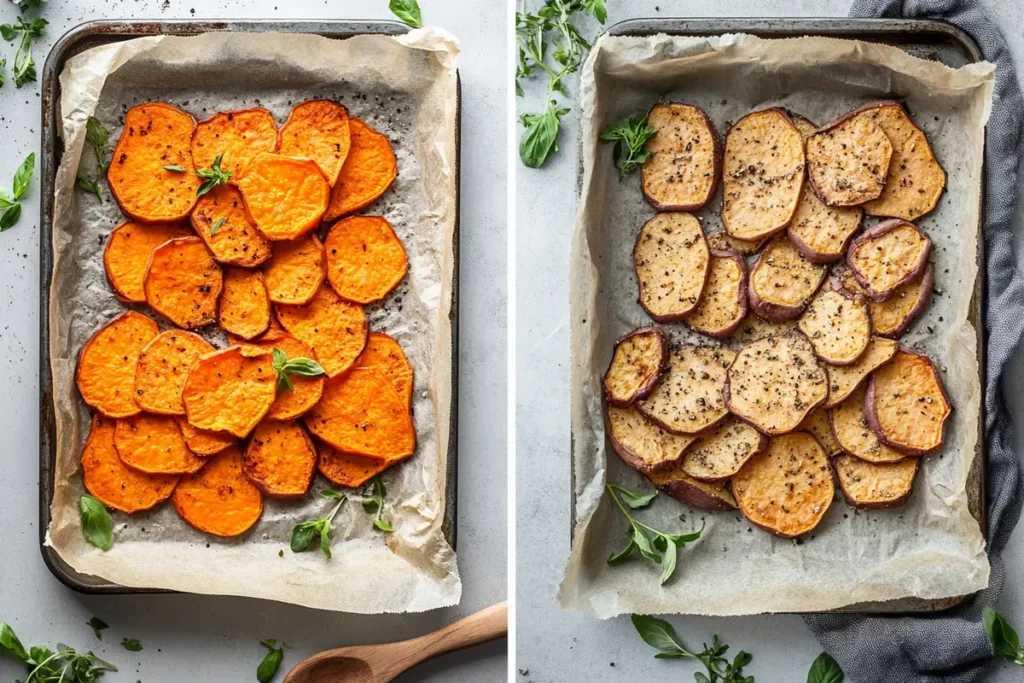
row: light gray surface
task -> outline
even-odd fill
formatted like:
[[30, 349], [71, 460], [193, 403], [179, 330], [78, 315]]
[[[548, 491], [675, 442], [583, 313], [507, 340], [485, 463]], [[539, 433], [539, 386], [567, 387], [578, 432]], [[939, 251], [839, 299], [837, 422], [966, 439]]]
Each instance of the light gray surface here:
[[[563, 120], [560, 150], [541, 171], [517, 168], [516, 348], [517, 376], [517, 621], [516, 666], [520, 671], [519, 680], [540, 683], [579, 681], [689, 680], [697, 667], [685, 662], [653, 659], [654, 651], [641, 641], [626, 616], [603, 622], [579, 614], [560, 611], [553, 599], [569, 550], [570, 489], [569, 440], [569, 293], [568, 271], [570, 238], [576, 207], [575, 177], [578, 122], [574, 112]], [[685, 641], [695, 648], [716, 633], [735, 650], [744, 649], [755, 656], [746, 673], [766, 683], [802, 681], [820, 647], [798, 616], [760, 616], [743, 618], [670, 618]], [[728, 3], [711, 3], [704, 0], [610, 0], [608, 25], [627, 18], [655, 16], [846, 16], [848, 0], [734, 0]], [[1019, 527], [1006, 552], [1008, 579], [998, 607], [1019, 630], [1024, 624], [1024, 534]], [[988, 0], [1011, 44], [1019, 68], [1024, 68], [1024, 13], [1018, 3]], [[1020, 681], [1021, 669], [1002, 662], [989, 666], [986, 682]], [[1015, 387], [1024, 377], [1024, 365], [1018, 352], [1008, 382]], [[1010, 392], [1015, 414], [1024, 417], [1024, 404], [1017, 392]], [[521, 110], [540, 109], [540, 97], [534, 96], [520, 102]], [[1024, 444], [1024, 428], [1014, 436], [1018, 452]], [[1024, 209], [1018, 207], [1018, 227], [1024, 218]], [[593, 36], [597, 26], [588, 24], [586, 33]], [[532, 96], [540, 87], [527, 87]]]
[[[494, 48], [506, 42], [504, 12], [479, 10], [479, 0], [422, 1], [425, 21], [447, 28], [462, 41], [463, 125], [459, 411], [458, 554], [464, 589], [460, 606], [423, 614], [362, 617], [252, 600], [178, 595], [94, 597], [75, 594], [52, 577], [41, 560], [37, 539], [38, 443], [37, 399], [39, 239], [37, 182], [29, 191], [20, 224], [0, 236], [0, 347], [6, 389], [0, 393], [0, 505], [0, 621], [10, 622], [27, 645], [62, 642], [93, 650], [119, 665], [122, 672], [103, 679], [116, 682], [251, 681], [264, 651], [256, 639], [274, 637], [292, 643], [281, 672], [316, 651], [344, 645], [394, 641], [426, 633], [506, 598], [506, 381], [505, 228], [506, 222], [504, 146], [491, 143], [505, 138], [506, 70], [505, 52]], [[365, 3], [312, 0], [239, 0], [224, 2], [168, 0], [50, 0], [42, 15], [52, 23], [35, 53], [40, 72], [51, 42], [74, 25], [95, 18], [174, 18], [390, 19], [386, 1]], [[39, 84], [16, 90], [9, 81], [0, 91], [0, 185], [6, 186], [22, 157], [39, 148]], [[504, 640], [421, 665], [398, 680], [477, 683], [504, 680], [507, 663]], [[84, 623], [95, 614], [111, 625], [100, 644]], [[5, 660], [0, 663], [0, 681], [23, 675], [23, 669]], [[13, 21], [18, 11], [8, 0], [0, 0], [0, 23]], [[145, 651], [131, 654], [120, 647], [122, 637], [139, 638]], [[11, 58], [13, 46], [0, 42], [0, 53]]]

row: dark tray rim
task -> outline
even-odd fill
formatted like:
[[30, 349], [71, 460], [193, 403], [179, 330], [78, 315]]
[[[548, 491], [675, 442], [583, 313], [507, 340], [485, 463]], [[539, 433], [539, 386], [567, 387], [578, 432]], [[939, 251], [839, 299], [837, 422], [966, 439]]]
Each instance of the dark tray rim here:
[[[39, 472], [39, 546], [45, 566], [62, 584], [79, 593], [109, 595], [175, 593], [167, 589], [129, 587], [89, 579], [69, 566], [45, 540], [50, 521], [56, 453], [52, 380], [49, 355], [49, 307], [52, 266], [52, 233], [55, 175], [62, 153], [62, 141], [58, 132], [60, 88], [59, 76], [67, 60], [78, 51], [100, 44], [156, 35], [194, 35], [210, 32], [285, 32], [314, 34], [335, 39], [342, 39], [365, 34], [402, 35], [411, 28], [398, 21], [302, 20], [185, 20], [96, 20], [83, 23], [71, 29], [55, 42], [46, 59], [41, 81], [40, 237], [39, 420], [40, 457]], [[453, 240], [453, 274], [450, 319], [452, 327], [452, 384], [445, 492], [446, 504], [442, 530], [453, 550], [457, 545], [459, 286], [461, 211], [461, 136], [462, 96], [461, 79], [457, 73], [455, 140], [455, 222]]]

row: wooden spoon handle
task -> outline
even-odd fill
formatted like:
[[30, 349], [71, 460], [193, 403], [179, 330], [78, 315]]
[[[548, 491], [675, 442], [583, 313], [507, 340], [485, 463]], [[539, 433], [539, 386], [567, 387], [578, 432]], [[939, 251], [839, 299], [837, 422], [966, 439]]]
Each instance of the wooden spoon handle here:
[[404, 652], [410, 653], [410, 657], [401, 663], [403, 671], [427, 660], [446, 653], [491, 641], [506, 636], [508, 631], [507, 614], [507, 602], [501, 602], [473, 614], [437, 631], [402, 642]]

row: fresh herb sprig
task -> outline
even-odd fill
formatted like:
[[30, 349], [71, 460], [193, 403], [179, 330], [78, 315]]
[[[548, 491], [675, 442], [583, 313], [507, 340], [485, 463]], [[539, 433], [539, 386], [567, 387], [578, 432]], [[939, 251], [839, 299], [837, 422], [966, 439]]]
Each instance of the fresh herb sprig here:
[[[285, 390], [294, 391], [294, 386], [289, 375], [295, 375], [305, 377], [313, 377], [325, 375], [323, 367], [315, 361], [304, 357], [288, 358], [287, 353], [277, 347], [272, 350], [273, 366], [277, 374], [277, 389], [278, 393]], [[223, 218], [213, 227], [218, 228]], [[212, 230], [210, 235], [214, 234], [216, 230]]]
[[1024, 666], [1024, 648], [1021, 648], [1019, 636], [1003, 616], [989, 606], [983, 610], [983, 624], [988, 637], [992, 644], [995, 654], [1020, 666]]
[[390, 0], [389, 4], [389, 8], [401, 21], [414, 28], [420, 28], [422, 24], [421, 12], [417, 0]]
[[24, 663], [28, 674], [23, 683], [93, 683], [109, 671], [117, 672], [117, 668], [112, 664], [101, 659], [90, 652], [81, 653], [67, 645], [57, 644], [56, 652], [44, 646], [36, 646], [26, 649], [8, 624], [0, 622], [0, 655], [5, 653]]
[[109, 163], [106, 158], [106, 147], [109, 137], [109, 132], [97, 118], [91, 116], [87, 119], [86, 130], [86, 140], [93, 152], [96, 160], [96, 173], [95, 177], [90, 176], [86, 171], [80, 168], [77, 177], [77, 183], [78, 187], [93, 194], [102, 202], [101, 188], [99, 183], [100, 179], [107, 170]]
[[844, 679], [844, 673], [838, 663], [829, 655], [823, 652], [814, 661], [808, 672], [807, 683], [842, 683]]
[[[210, 168], [206, 169], [199, 169], [195, 171], [196, 175], [205, 180], [196, 191], [197, 196], [203, 196], [217, 186], [224, 184], [232, 177], [233, 172], [222, 170], [221, 165], [223, 153], [217, 155], [212, 163]], [[165, 167], [165, 169], [175, 171], [180, 168], [184, 167]]]
[[37, 80], [34, 60], [32, 54], [32, 39], [41, 36], [48, 23], [45, 19], [39, 18], [29, 21], [22, 17], [18, 17], [16, 24], [0, 24], [0, 36], [7, 41], [12, 41], [20, 34], [21, 38], [11, 64], [13, 83], [19, 88], [26, 84]]
[[608, 126], [600, 135], [600, 140], [614, 144], [613, 151], [613, 161], [620, 171], [620, 177], [624, 177], [630, 174], [650, 157], [650, 151], [646, 148], [645, 143], [656, 136], [657, 132], [648, 125], [648, 114], [640, 114], [623, 119], [615, 124]]
[[0, 190], [0, 232], [4, 232], [15, 225], [20, 218], [21, 212], [20, 201], [27, 190], [34, 172], [35, 154], [30, 153], [16, 171], [13, 179], [11, 195]]
[[373, 526], [379, 530], [388, 533], [393, 532], [393, 527], [388, 522], [383, 519], [384, 502], [386, 495], [386, 487], [379, 475], [372, 480], [372, 489], [373, 493], [372, 497], [363, 499], [361, 503], [364, 510], [368, 513], [374, 514]]
[[79, 497], [79, 506], [81, 526], [83, 535], [87, 542], [104, 551], [110, 550], [113, 545], [113, 525], [110, 515], [101, 501], [90, 495], [84, 494]]
[[657, 497], [657, 491], [646, 495], [615, 485], [608, 484], [607, 489], [615, 503], [629, 521], [631, 529], [630, 540], [625, 548], [609, 557], [607, 561], [610, 565], [618, 564], [631, 556], [634, 550], [639, 550], [642, 556], [653, 562], [662, 566], [661, 584], [665, 583], [672, 577], [677, 565], [677, 550], [700, 538], [704, 529], [703, 521], [700, 530], [687, 534], [667, 534], [637, 520], [628, 511], [645, 508]]
[[707, 673], [696, 672], [694, 676], [696, 683], [755, 683], [754, 676], [744, 676], [743, 670], [753, 659], [752, 655], [743, 651], [738, 652], [731, 663], [725, 656], [730, 646], [721, 644], [716, 634], [710, 645], [703, 643], [703, 650], [699, 652], [692, 652], [683, 645], [671, 624], [651, 616], [632, 614], [631, 618], [633, 625], [643, 640], [659, 651], [655, 658], [666, 659], [691, 658], [698, 661], [705, 666]]
[[316, 520], [302, 522], [296, 525], [293, 529], [290, 542], [290, 548], [295, 553], [303, 552], [311, 546], [314, 539], [319, 535], [320, 541], [320, 548], [327, 559], [331, 559], [330, 540], [331, 540], [332, 522], [334, 518], [347, 498], [343, 495], [329, 489], [325, 489], [320, 492], [322, 496], [333, 499], [338, 501], [326, 517]]
[[279, 647], [276, 639], [260, 639], [260, 644], [267, 649], [267, 653], [261, 661], [257, 668], [257, 679], [259, 683], [270, 683], [276, 674], [283, 660], [284, 649], [289, 649], [292, 647], [286, 642], [283, 641]]

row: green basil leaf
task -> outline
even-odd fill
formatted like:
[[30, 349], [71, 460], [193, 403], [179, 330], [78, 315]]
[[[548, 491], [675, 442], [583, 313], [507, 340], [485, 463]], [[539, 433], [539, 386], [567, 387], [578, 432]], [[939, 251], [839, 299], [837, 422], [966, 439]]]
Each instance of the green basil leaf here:
[[418, 28], [422, 27], [421, 11], [416, 0], [390, 0], [389, 5], [389, 9], [402, 21], [411, 27]]
[[13, 206], [16, 202], [11, 197], [1, 190], [0, 191], [0, 208], [7, 208]]
[[550, 154], [558, 149], [557, 144], [557, 138], [560, 127], [560, 118], [570, 110], [556, 107], [552, 101], [542, 115], [524, 115], [522, 119], [527, 131], [521, 140], [519, 150], [520, 158], [528, 168], [538, 168], [543, 165]]
[[632, 537], [631, 537], [626, 547], [608, 558], [607, 563], [611, 565], [619, 564], [625, 560], [631, 555], [633, 550], [637, 547], [635, 542]]
[[261, 683], [270, 683], [276, 674], [282, 662], [283, 656], [283, 650], [278, 648], [270, 648], [257, 668], [257, 680]]
[[373, 524], [374, 527], [383, 532], [389, 533], [393, 532], [392, 526], [387, 522], [379, 518], [375, 518]]
[[15, 204], [6, 210], [0, 217], [0, 233], [14, 226], [20, 218], [21, 212], [21, 208], [20, 204]]
[[812, 664], [807, 676], [807, 683], [841, 683], [844, 679], [844, 673], [836, 661], [829, 654], [822, 652]]
[[167, 171], [171, 172], [180, 173], [185, 173], [185, 168], [180, 165], [164, 165], [162, 168]]
[[281, 349], [275, 347], [272, 350], [273, 365], [276, 370], [281, 371], [284, 367], [288, 360], [286, 352]]
[[330, 546], [330, 542], [331, 526], [330, 522], [325, 522], [320, 529], [320, 545], [323, 553], [328, 560], [332, 558]]
[[80, 171], [79, 175], [77, 176], [76, 183], [78, 187], [94, 195], [102, 201], [101, 187], [97, 181], [92, 179]]
[[684, 647], [671, 624], [665, 621], [649, 615], [632, 614], [631, 620], [640, 637], [649, 645], [665, 653], [671, 653], [688, 654], [688, 650]]
[[0, 24], [0, 35], [4, 40], [11, 41], [18, 33], [20, 31], [13, 26], [9, 24]]
[[663, 560], [663, 570], [660, 579], [660, 584], [663, 585], [671, 578], [676, 568], [677, 554], [677, 546], [673, 543], [667, 543], [664, 553]]
[[632, 509], [641, 509], [646, 507], [658, 496], [658, 491], [656, 490], [648, 494], [632, 491], [619, 486], [613, 485], [623, 503]]
[[122, 643], [123, 649], [133, 652], [138, 652], [143, 650], [143, 646], [138, 639], [130, 638], [123, 638]]
[[989, 606], [983, 610], [983, 624], [989, 639], [996, 654], [1003, 658], [1017, 662], [1024, 662], [1024, 652], [1020, 648], [1019, 636], [1003, 616]]
[[94, 616], [86, 623], [93, 631], [96, 638], [98, 639], [102, 639], [102, 635], [101, 631], [110, 627], [104, 622], [104, 621]]
[[25, 20], [19, 17], [19, 22], [23, 30], [31, 34], [32, 36], [39, 37], [49, 22], [42, 18], [36, 18], [35, 20], [26, 23]]
[[342, 494], [330, 489], [323, 489], [319, 492], [323, 497], [330, 498], [338, 500], [342, 500], [346, 497]]
[[368, 513], [374, 513], [378, 510], [380, 506], [379, 502], [375, 499], [363, 499], [361, 502], [363, 509]]
[[289, 377], [285, 372], [281, 372], [278, 374], [277, 389], [278, 394], [283, 391], [294, 391], [294, 386]]
[[662, 560], [661, 556], [655, 551], [650, 541], [644, 532], [639, 527], [633, 526], [633, 539], [642, 555], [653, 562], [660, 564]]
[[380, 500], [382, 505], [387, 492], [385, 484], [382, 478], [379, 475], [374, 478], [373, 483], [374, 493]]
[[324, 375], [325, 371], [321, 365], [312, 359], [301, 357], [290, 359], [284, 364], [283, 370], [290, 374], [308, 377], [314, 377]]
[[319, 522], [303, 522], [296, 525], [293, 529], [290, 542], [291, 550], [296, 553], [302, 552], [308, 549], [312, 543], [314, 537], [319, 531]]
[[197, 197], [202, 196], [206, 194], [214, 188], [217, 184], [216, 179], [210, 179], [203, 183], [197, 190]]
[[711, 683], [710, 679], [707, 678], [704, 674], [696, 671], [694, 675], [695, 679], [695, 683]]
[[23, 662], [29, 662], [30, 656], [11, 627], [7, 623], [0, 622], [0, 651], [4, 651], [8, 652]]
[[696, 541], [701, 537], [705, 527], [705, 523], [703, 519], [701, 528], [694, 532], [688, 534], [674, 535], [667, 535], [667, 538], [679, 547], [683, 547], [687, 544]]
[[744, 651], [740, 651], [736, 656], [733, 663], [733, 668], [740, 669], [746, 666], [752, 661], [753, 657], [752, 655]]
[[107, 551], [113, 547], [113, 525], [110, 515], [102, 503], [94, 497], [86, 494], [79, 497], [79, 505], [81, 524], [83, 536], [89, 543], [102, 550]]
[[607, 12], [605, 4], [605, 0], [584, 0], [584, 6], [587, 12], [589, 13], [602, 24], [604, 24], [607, 18]]
[[226, 221], [226, 217], [220, 217], [212, 226], [210, 232], [210, 237], [214, 236], [219, 230]]
[[21, 164], [15, 173], [13, 183], [13, 198], [18, 201], [24, 194], [31, 180], [33, 174], [35, 162], [35, 153], [30, 153]]

